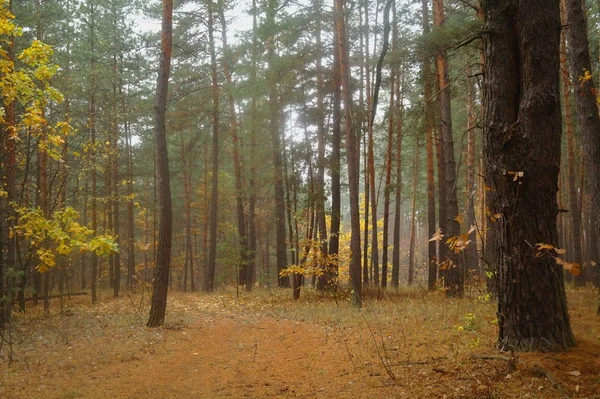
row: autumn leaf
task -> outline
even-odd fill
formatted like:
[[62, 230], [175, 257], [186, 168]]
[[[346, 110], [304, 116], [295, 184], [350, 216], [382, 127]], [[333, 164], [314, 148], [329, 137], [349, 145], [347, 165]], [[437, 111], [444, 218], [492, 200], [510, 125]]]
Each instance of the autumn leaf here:
[[462, 225], [464, 222], [464, 218], [462, 214], [458, 214], [454, 219], [456, 221], [460, 224]]
[[442, 240], [443, 236], [444, 238], [444, 234], [442, 234], [442, 232], [440, 228], [438, 228], [434, 235], [428, 240], [429, 242], [438, 241]]

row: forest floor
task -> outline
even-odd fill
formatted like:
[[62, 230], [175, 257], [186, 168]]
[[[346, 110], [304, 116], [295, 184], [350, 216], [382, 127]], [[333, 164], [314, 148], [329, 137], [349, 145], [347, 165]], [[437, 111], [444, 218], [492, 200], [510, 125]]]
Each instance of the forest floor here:
[[497, 333], [495, 304], [471, 292], [471, 298], [450, 301], [440, 292], [404, 291], [382, 299], [367, 299], [363, 311], [354, 310], [347, 300], [326, 297], [308, 290], [297, 303], [288, 298], [289, 291], [257, 290], [251, 294], [226, 291], [216, 294], [170, 293], [165, 327], [152, 329], [145, 327], [148, 308], [148, 293], [126, 294], [116, 299], [103, 292], [99, 303], [91, 307], [88, 297], [71, 297], [61, 315], [56, 299], [50, 316], [44, 316], [40, 306], [30, 308], [26, 314], [16, 314], [11, 329], [4, 333], [6, 341], [0, 349], [0, 398], [58, 398], [184, 398], [562, 398], [600, 398], [600, 317], [595, 315], [598, 293], [588, 289], [568, 290], [571, 319], [578, 345], [567, 353], [509, 354], [493, 349]]

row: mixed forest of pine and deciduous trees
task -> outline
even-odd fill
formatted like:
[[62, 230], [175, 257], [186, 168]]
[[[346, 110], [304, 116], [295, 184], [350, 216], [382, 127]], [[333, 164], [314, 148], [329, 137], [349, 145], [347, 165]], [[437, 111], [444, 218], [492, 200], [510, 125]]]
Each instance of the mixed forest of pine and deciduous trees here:
[[506, 350], [563, 349], [574, 345], [564, 291], [565, 282], [576, 286], [599, 285], [600, 150], [598, 104], [594, 83], [600, 70], [600, 3], [577, 0], [432, 0], [285, 1], [277, 0], [126, 1], [122, 0], [4, 0], [0, 9], [0, 328], [10, 321], [12, 312], [40, 302], [48, 312], [51, 298], [84, 291], [95, 304], [100, 293], [115, 295], [154, 286], [149, 327], [164, 323], [167, 290], [210, 292], [231, 285], [250, 292], [259, 285], [289, 289], [296, 300], [306, 288], [338, 293], [345, 290], [358, 308], [369, 294], [413, 285], [459, 297], [484, 289], [498, 299], [499, 347]]

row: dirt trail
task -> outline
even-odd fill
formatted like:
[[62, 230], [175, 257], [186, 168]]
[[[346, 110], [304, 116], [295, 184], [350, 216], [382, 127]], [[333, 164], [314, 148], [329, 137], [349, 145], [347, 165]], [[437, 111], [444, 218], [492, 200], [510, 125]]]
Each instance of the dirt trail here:
[[288, 304], [278, 308], [279, 298], [253, 302], [239, 301], [226, 296], [199, 296], [195, 294], [174, 294], [169, 300], [169, 320], [163, 328], [149, 329], [144, 326], [145, 308], [136, 309], [135, 298], [108, 299], [94, 307], [85, 302], [73, 303], [64, 315], [42, 316], [35, 308], [17, 320], [14, 332], [14, 362], [8, 367], [6, 346], [0, 352], [0, 399], [58, 399], [81, 398], [97, 399], [228, 398], [478, 398], [554, 398], [566, 395], [573, 398], [600, 397], [600, 346], [597, 341], [600, 320], [589, 317], [587, 311], [595, 302], [579, 302], [572, 311], [579, 346], [566, 353], [550, 354], [519, 354], [515, 369], [507, 361], [508, 355], [494, 351], [495, 324], [484, 321], [494, 317], [493, 306], [466, 301], [440, 302], [434, 298], [416, 301], [402, 299], [380, 304], [362, 314], [326, 301]]
[[[186, 326], [163, 330], [162, 342], [153, 345], [147, 353], [134, 354], [130, 357], [71, 367], [49, 366], [37, 376], [33, 373], [20, 372], [20, 377], [12, 378], [13, 385], [0, 388], [0, 398], [115, 398], [261, 398], [265, 397], [336, 398], [360, 397], [369, 398], [397, 396], [397, 389], [389, 385], [381, 375], [369, 376], [367, 372], [355, 372], [351, 358], [344, 344], [335, 337], [335, 333], [326, 327], [270, 317], [218, 314], [213, 312], [210, 316]], [[110, 337], [94, 339], [89, 345], [110, 345]], [[54, 350], [69, 351], [60, 347]], [[116, 340], [115, 345], [124, 344]]]

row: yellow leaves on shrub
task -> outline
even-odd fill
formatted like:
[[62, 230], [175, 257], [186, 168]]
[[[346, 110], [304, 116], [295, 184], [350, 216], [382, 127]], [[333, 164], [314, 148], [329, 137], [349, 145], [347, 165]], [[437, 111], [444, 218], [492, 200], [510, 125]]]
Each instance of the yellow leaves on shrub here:
[[15, 208], [16, 212], [18, 216], [19, 224], [14, 228], [14, 232], [27, 240], [30, 247], [34, 248], [39, 262], [37, 268], [42, 273], [56, 267], [56, 255], [67, 256], [77, 249], [81, 252], [93, 251], [100, 256], [107, 256], [120, 250], [113, 237], [108, 235], [92, 236], [93, 231], [78, 223], [79, 213], [70, 207], [53, 212], [47, 219], [40, 208]]

